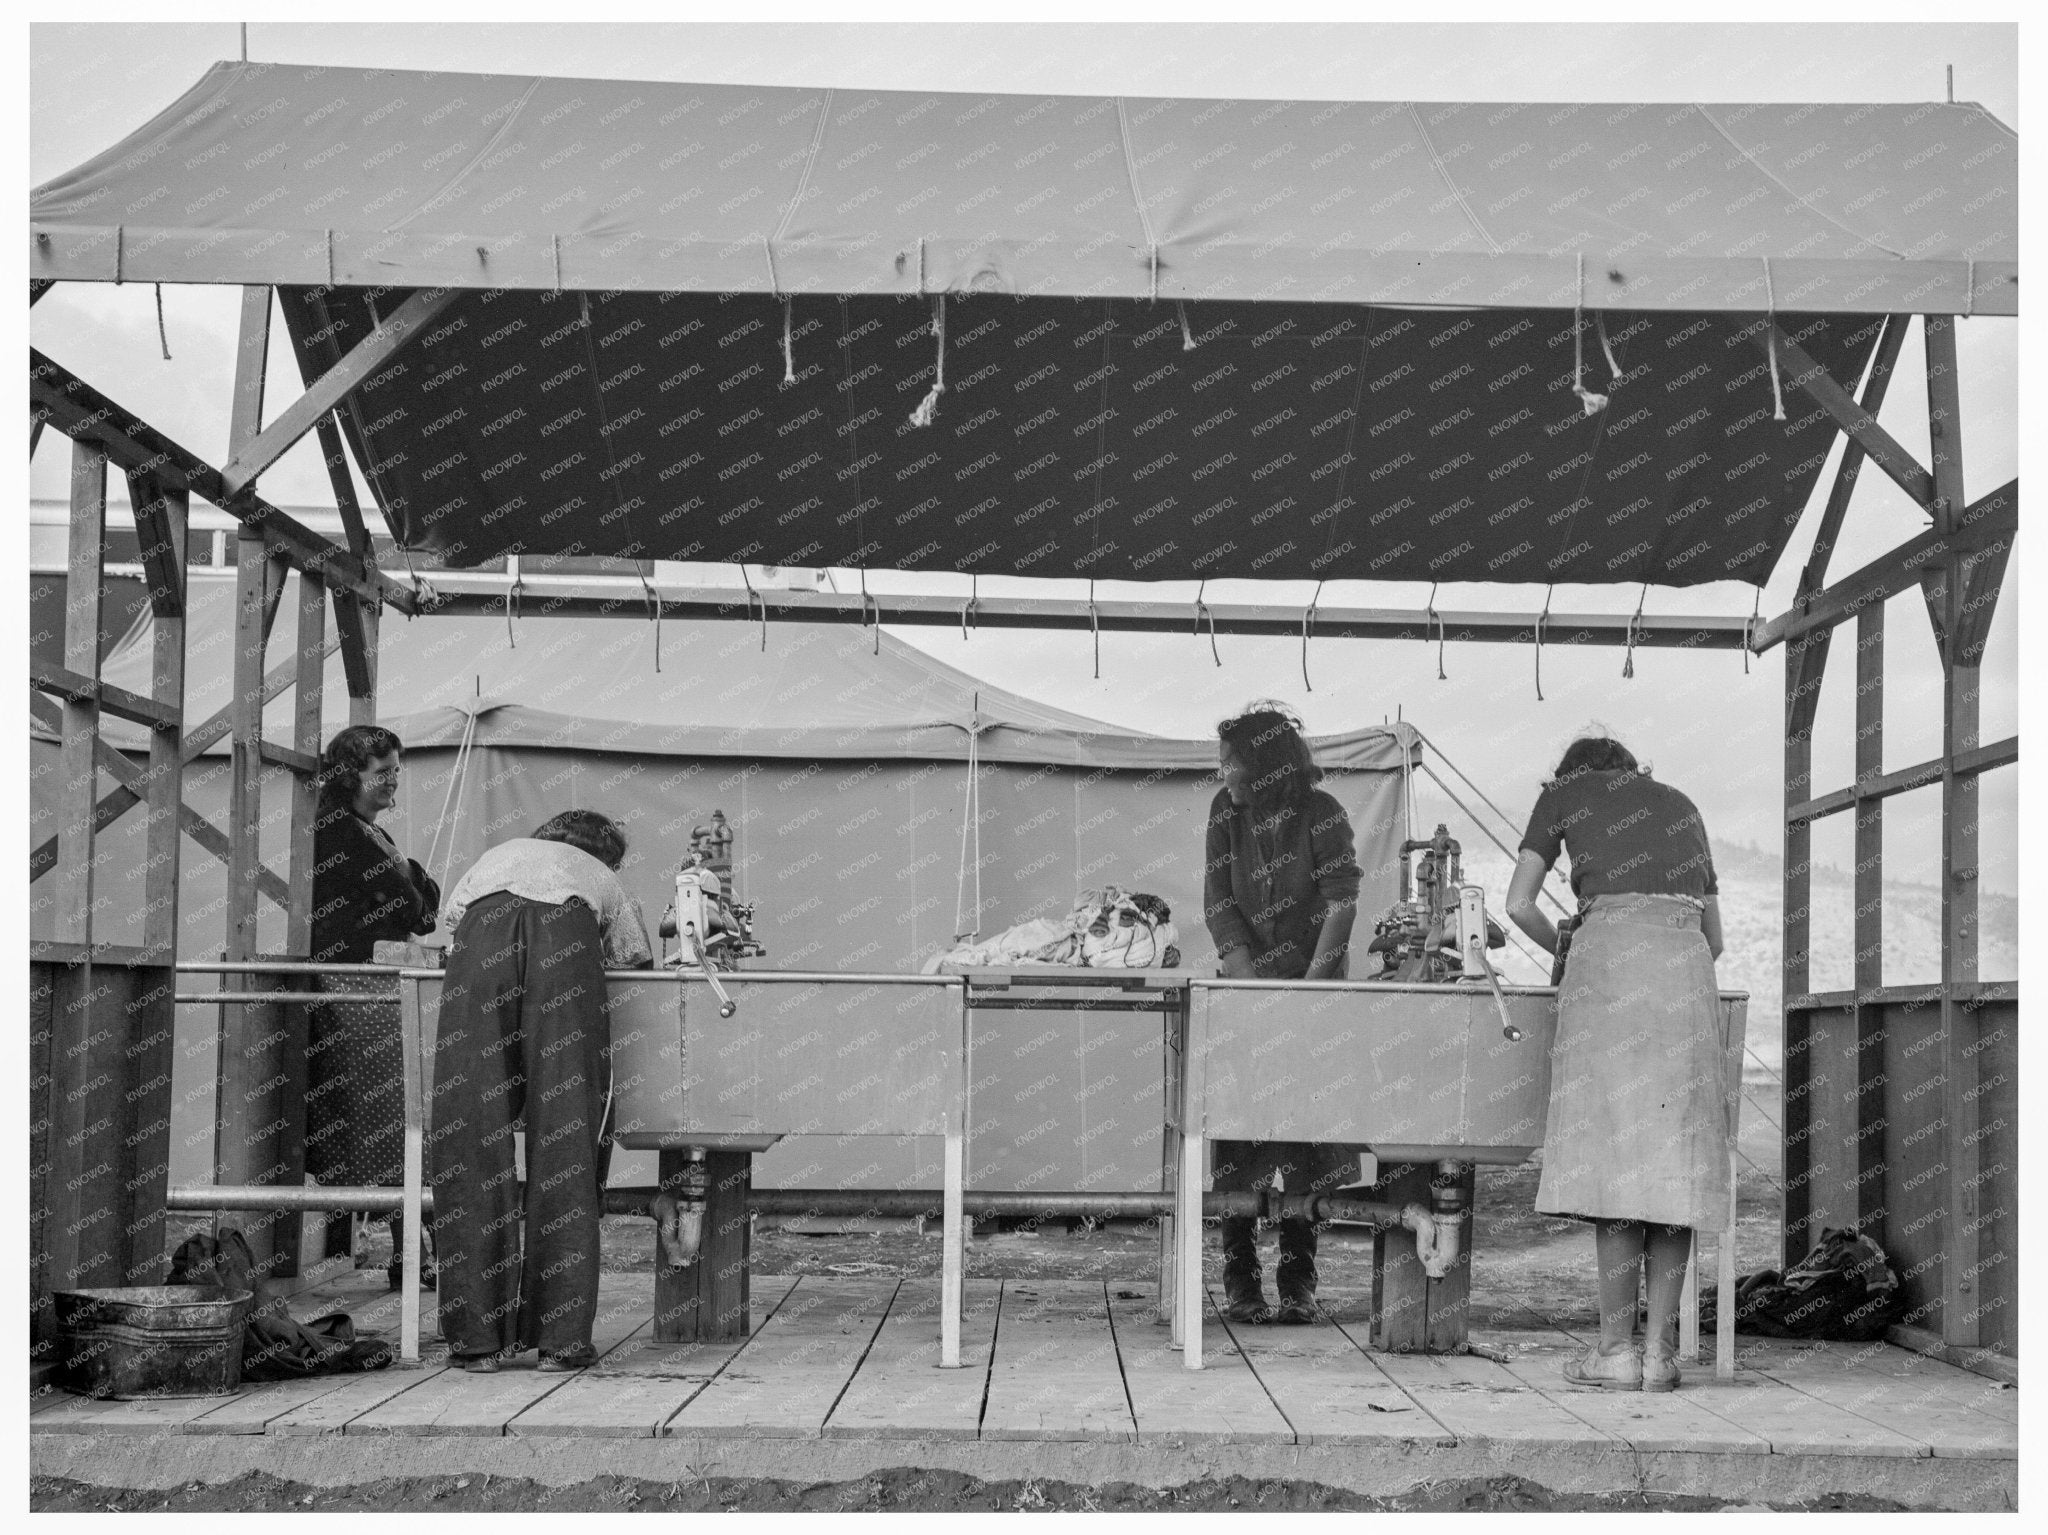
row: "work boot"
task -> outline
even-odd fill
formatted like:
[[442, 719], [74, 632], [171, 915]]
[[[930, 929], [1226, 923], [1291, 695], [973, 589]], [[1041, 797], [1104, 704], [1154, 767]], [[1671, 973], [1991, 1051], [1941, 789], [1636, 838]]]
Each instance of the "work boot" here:
[[1248, 1216], [1232, 1216], [1222, 1220], [1222, 1238], [1226, 1303], [1224, 1315], [1228, 1321], [1253, 1324], [1271, 1321], [1272, 1314], [1263, 1297], [1262, 1278], [1255, 1240], [1255, 1220]]
[[1280, 1303], [1274, 1315], [1274, 1321], [1288, 1325], [1305, 1325], [1316, 1321], [1318, 1313], [1315, 1301], [1318, 1279], [1316, 1263], [1317, 1237], [1314, 1224], [1306, 1219], [1288, 1218], [1280, 1222], [1280, 1254], [1276, 1272]]

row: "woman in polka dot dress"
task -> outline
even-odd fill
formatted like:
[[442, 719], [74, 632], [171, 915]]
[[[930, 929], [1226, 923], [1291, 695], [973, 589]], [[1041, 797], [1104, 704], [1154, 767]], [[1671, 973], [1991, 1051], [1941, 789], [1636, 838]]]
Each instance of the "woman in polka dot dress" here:
[[[377, 726], [350, 726], [337, 734], [322, 756], [321, 799], [316, 819], [311, 958], [320, 963], [371, 963], [378, 940], [400, 940], [434, 931], [441, 892], [419, 863], [403, 856], [375, 821], [396, 802], [402, 744], [394, 733]], [[319, 978], [319, 988], [339, 999], [310, 1008], [306, 1152], [308, 1170], [325, 1185], [395, 1186], [402, 1181], [404, 1080], [399, 1006], [392, 1002], [339, 1000], [353, 993], [390, 991], [390, 981], [380, 976], [330, 975]], [[393, 1289], [400, 1282], [401, 1216], [390, 1214], [394, 1254], [387, 1271]], [[422, 1271], [422, 1284], [434, 1283], [430, 1264]]]

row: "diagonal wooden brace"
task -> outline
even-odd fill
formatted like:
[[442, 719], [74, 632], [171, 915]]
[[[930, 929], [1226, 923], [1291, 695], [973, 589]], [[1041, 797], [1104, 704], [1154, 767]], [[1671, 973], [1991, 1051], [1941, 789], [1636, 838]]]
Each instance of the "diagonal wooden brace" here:
[[336, 364], [324, 373], [297, 400], [234, 455], [221, 471], [222, 486], [230, 496], [239, 494], [304, 436], [313, 430], [354, 390], [379, 371], [459, 297], [457, 289], [424, 289], [416, 292]]
[[1767, 322], [1751, 332], [1758, 349], [1768, 351], [1771, 335], [1775, 335], [1779, 361], [1785, 372], [1785, 382], [1797, 388], [1823, 407], [1840, 428], [1921, 507], [1933, 513], [1936, 495], [1933, 476], [1901, 444], [1879, 425], [1876, 419], [1816, 361], [1778, 327]]

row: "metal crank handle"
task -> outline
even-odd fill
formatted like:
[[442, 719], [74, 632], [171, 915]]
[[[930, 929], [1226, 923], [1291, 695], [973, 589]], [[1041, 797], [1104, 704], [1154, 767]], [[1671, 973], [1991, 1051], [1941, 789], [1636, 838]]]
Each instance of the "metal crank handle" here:
[[686, 923], [685, 930], [688, 940], [694, 950], [706, 980], [719, 1000], [719, 1016], [723, 1019], [731, 1018], [737, 1010], [737, 1004], [733, 1001], [720, 982], [701, 936], [693, 923]]

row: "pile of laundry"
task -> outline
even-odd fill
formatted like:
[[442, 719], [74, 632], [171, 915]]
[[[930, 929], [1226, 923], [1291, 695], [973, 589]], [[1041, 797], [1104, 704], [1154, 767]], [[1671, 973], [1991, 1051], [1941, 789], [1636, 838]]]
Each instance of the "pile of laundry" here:
[[1168, 904], [1157, 896], [1112, 885], [1083, 892], [1075, 906], [1062, 918], [1037, 918], [1016, 925], [989, 938], [960, 943], [931, 957], [922, 968], [927, 975], [969, 968], [1028, 963], [1097, 968], [1174, 968], [1180, 961], [1176, 932]]
[[[270, 1300], [248, 1318], [243, 1338], [241, 1376], [243, 1382], [266, 1382], [369, 1371], [388, 1367], [395, 1355], [383, 1340], [359, 1338], [348, 1313], [333, 1313], [302, 1323], [291, 1317], [280, 1300]], [[175, 1252], [166, 1285], [193, 1285], [224, 1294], [260, 1293], [251, 1250], [239, 1229], [225, 1228], [216, 1236], [200, 1232], [186, 1239]]]
[[[1736, 1285], [1736, 1331], [1764, 1337], [1861, 1342], [1882, 1340], [1888, 1327], [1902, 1319], [1910, 1307], [1898, 1275], [1881, 1245], [1852, 1227], [1824, 1229], [1814, 1249], [1798, 1264], [1782, 1273], [1769, 1269], [1743, 1276]], [[1702, 1289], [1699, 1323], [1703, 1331], [1713, 1328], [1718, 1308], [1713, 1290]]]

